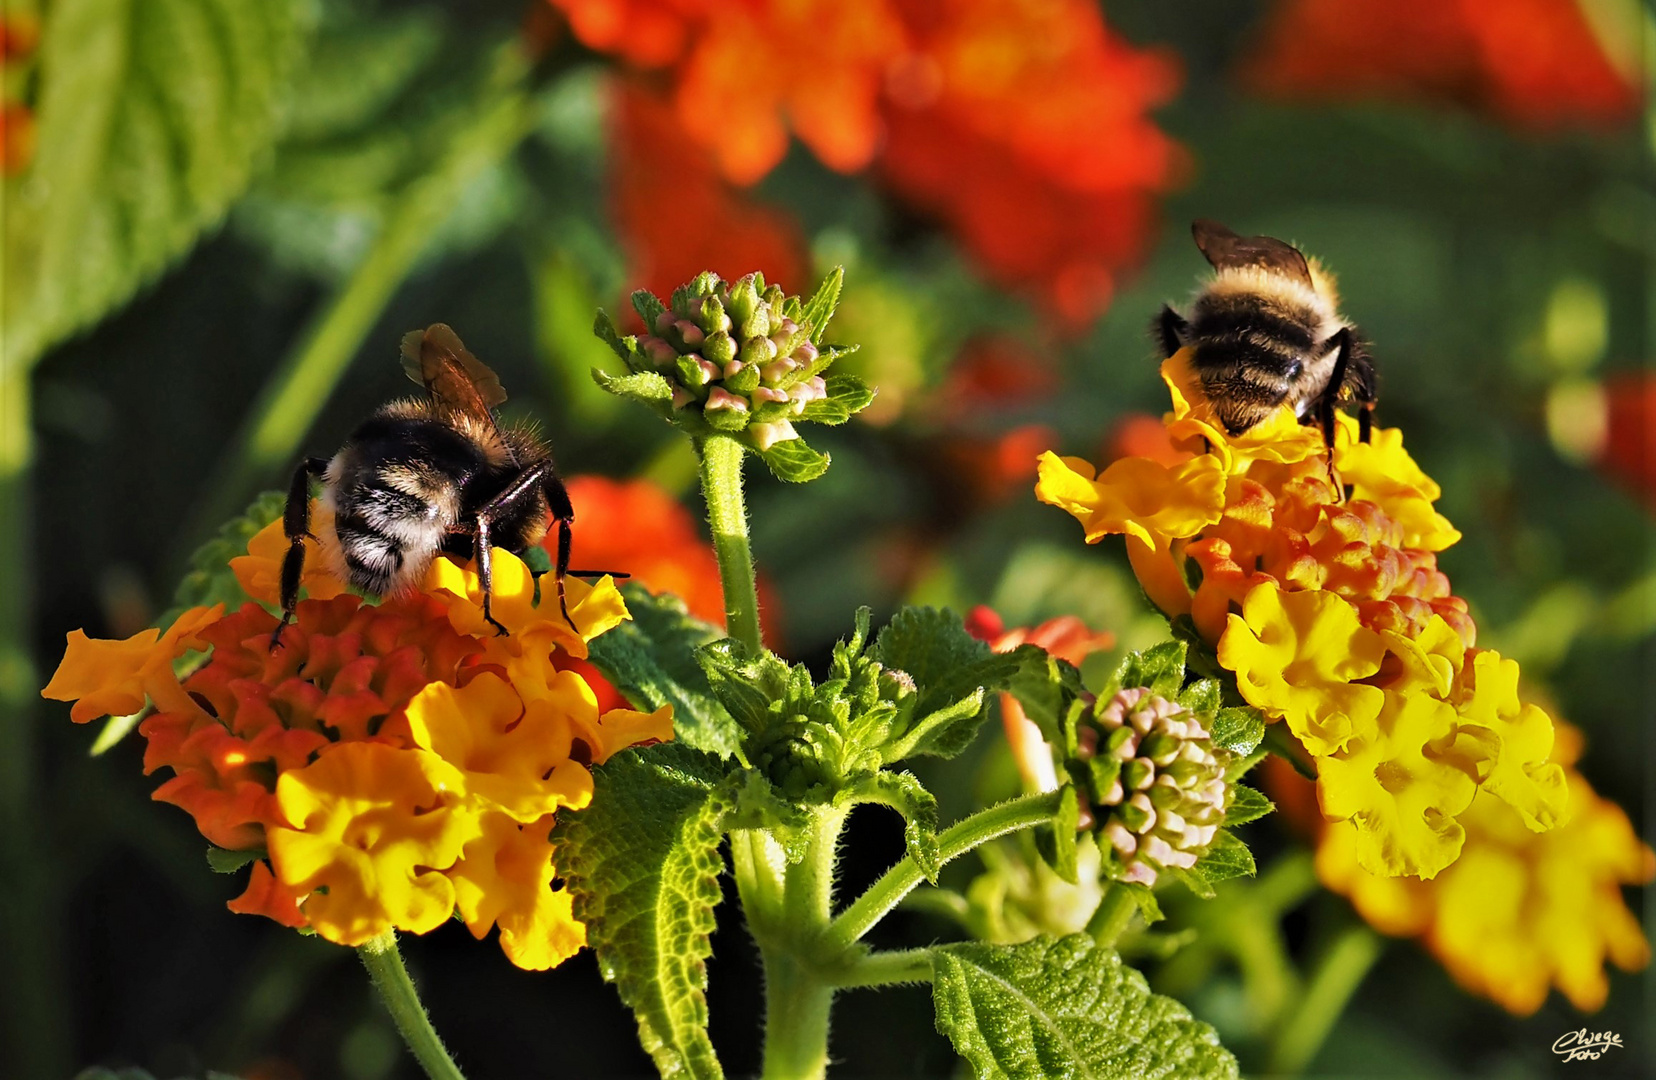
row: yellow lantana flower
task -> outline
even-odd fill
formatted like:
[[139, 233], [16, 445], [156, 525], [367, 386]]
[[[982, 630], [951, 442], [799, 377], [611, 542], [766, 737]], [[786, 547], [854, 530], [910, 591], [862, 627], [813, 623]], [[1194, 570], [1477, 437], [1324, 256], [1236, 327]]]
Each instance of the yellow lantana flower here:
[[1371, 873], [1431, 878], [1458, 857], [1465, 837], [1464, 828], [1454, 819], [1470, 805], [1477, 786], [1468, 761], [1474, 756], [1456, 740], [1455, 712], [1451, 706], [1425, 695], [1387, 692], [1372, 732], [1354, 737], [1344, 751], [1317, 760], [1319, 802], [1326, 818], [1350, 821], [1357, 831], [1357, 861]]
[[[1516, 810], [1487, 791], [1480, 792], [1460, 820], [1467, 834], [1461, 857], [1431, 882], [1376, 876], [1359, 866], [1360, 837], [1350, 824], [1332, 824], [1324, 830], [1317, 852], [1317, 874], [1328, 887], [1349, 897], [1357, 911], [1378, 930], [1396, 936], [1419, 936], [1462, 986], [1521, 1016], [1533, 1013], [1545, 1002], [1549, 986], [1557, 986], [1578, 1009], [1593, 1011], [1603, 1004], [1609, 990], [1603, 967], [1608, 961], [1629, 972], [1647, 965], [1651, 953], [1638, 921], [1622, 901], [1621, 886], [1649, 882], [1656, 873], [1656, 854], [1638, 840], [1624, 811], [1596, 794], [1583, 776], [1567, 771], [1568, 806], [1559, 827], [1544, 833], [1534, 832]], [[1562, 769], [1574, 754], [1566, 748], [1556, 762]]]
[[[536, 578], [522, 559], [498, 547], [492, 551], [491, 614], [509, 633], [503, 636], [507, 649], [522, 652], [526, 635], [540, 631], [548, 642], [581, 660], [588, 656], [586, 642], [629, 619], [626, 607], [611, 578], [606, 577], [591, 585], [573, 576], [565, 581], [568, 610], [574, 629], [565, 621], [557, 603], [554, 583], [548, 576], [537, 605]], [[495, 628], [484, 619], [481, 580], [473, 567], [445, 557], [433, 559], [423, 589], [446, 600], [450, 622], [457, 632], [475, 637], [496, 636]]]
[[1358, 421], [1341, 414], [1336, 435], [1336, 464], [1342, 481], [1352, 487], [1352, 498], [1374, 502], [1404, 528], [1403, 546], [1431, 552], [1441, 551], [1458, 542], [1463, 535], [1432, 507], [1441, 494], [1441, 487], [1427, 475], [1404, 449], [1401, 429], [1374, 428], [1368, 444], [1358, 440]]
[[283, 773], [276, 784], [276, 800], [287, 824], [267, 827], [267, 842], [276, 877], [303, 897], [302, 911], [321, 937], [353, 947], [396, 927], [419, 933], [429, 932], [449, 917], [455, 904], [452, 882], [442, 872], [461, 858], [466, 843], [482, 834], [478, 813], [462, 802], [463, 776], [436, 754], [370, 742], [340, 743], [307, 767]]
[[68, 632], [65, 656], [41, 694], [48, 699], [74, 702], [70, 714], [72, 722], [83, 723], [108, 715], [126, 716], [141, 710], [147, 697], [160, 708], [193, 708], [174, 674], [172, 663], [186, 652], [208, 648], [199, 632], [218, 621], [225, 609], [221, 603], [210, 608], [196, 607], [185, 610], [165, 633], [152, 627], [124, 640], [90, 639], [81, 629]]
[[1368, 731], [1382, 707], [1382, 690], [1353, 681], [1373, 675], [1379, 669], [1386, 649], [1379, 634], [1360, 625], [1354, 609], [1334, 594], [1321, 591], [1288, 593], [1270, 581], [1254, 587], [1245, 597], [1242, 615], [1232, 614], [1217, 647], [1220, 664], [1235, 672], [1242, 697], [1273, 719], [1282, 718], [1311, 753], [1322, 756], [1343, 749], [1355, 733]]
[[[249, 539], [247, 554], [230, 559], [229, 566], [241, 588], [250, 598], [271, 606], [279, 605], [281, 569], [290, 546], [284, 531], [283, 518], [277, 517]], [[348, 586], [336, 574], [330, 560], [322, 556], [319, 540], [305, 539], [306, 556], [300, 582], [304, 595], [312, 599], [326, 600], [349, 592]], [[313, 501], [310, 509], [312, 534], [316, 537], [333, 537], [333, 510], [319, 501]]]
[[1560, 820], [1569, 796], [1563, 766], [1548, 760], [1554, 744], [1554, 729], [1550, 718], [1539, 706], [1521, 701], [1518, 693], [1519, 665], [1491, 650], [1477, 650], [1462, 670], [1456, 705], [1461, 723], [1491, 730], [1500, 738], [1499, 756], [1489, 764], [1481, 786], [1516, 809], [1531, 829], [1541, 831], [1553, 828]]
[[463, 859], [447, 873], [454, 886], [456, 907], [474, 937], [481, 939], [493, 925], [499, 924], [502, 949], [516, 966], [530, 970], [545, 970], [562, 962], [586, 944], [585, 925], [574, 918], [571, 897], [567, 889], [553, 889], [553, 845], [546, 839], [554, 820], [550, 817], [520, 825], [502, 812], [483, 815], [482, 834], [467, 845]]
[[1126, 533], [1154, 547], [1158, 539], [1188, 537], [1220, 519], [1224, 507], [1225, 475], [1216, 457], [1204, 454], [1170, 468], [1145, 458], [1122, 458], [1098, 474], [1083, 458], [1061, 457], [1048, 451], [1039, 458], [1036, 494], [1040, 500], [1068, 511], [1083, 523], [1087, 541], [1094, 544], [1107, 535]]

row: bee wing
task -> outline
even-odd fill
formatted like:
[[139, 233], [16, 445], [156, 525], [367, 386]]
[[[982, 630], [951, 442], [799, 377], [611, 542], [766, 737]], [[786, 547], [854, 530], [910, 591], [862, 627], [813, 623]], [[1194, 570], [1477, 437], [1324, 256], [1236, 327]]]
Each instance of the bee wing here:
[[1241, 237], [1224, 225], [1207, 219], [1199, 219], [1192, 223], [1192, 233], [1197, 245], [1215, 270], [1253, 266], [1300, 282], [1308, 288], [1314, 288], [1306, 259], [1300, 251], [1288, 243], [1266, 236]]
[[405, 335], [402, 342], [403, 368], [410, 378], [425, 387], [438, 402], [463, 412], [492, 420], [492, 409], [505, 401], [508, 397], [495, 373], [467, 350], [449, 326], [440, 323]]

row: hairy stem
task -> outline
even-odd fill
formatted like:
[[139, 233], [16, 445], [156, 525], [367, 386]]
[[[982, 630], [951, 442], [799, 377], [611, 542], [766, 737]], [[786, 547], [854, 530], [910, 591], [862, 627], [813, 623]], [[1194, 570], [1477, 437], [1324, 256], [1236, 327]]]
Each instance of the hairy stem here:
[[780, 919], [756, 935], [764, 968], [766, 1006], [763, 1080], [808, 1080], [825, 1076], [827, 1066], [830, 1011], [835, 987], [805, 955], [808, 946], [826, 930], [831, 913], [834, 867], [838, 839], [848, 811], [840, 808], [816, 808], [811, 814], [804, 857], [785, 868]]
[[930, 949], [919, 948], [899, 951], [875, 953], [861, 959], [834, 980], [836, 986], [843, 988], [879, 987], [890, 985], [930, 982], [933, 974], [932, 954]]
[[344, 285], [262, 389], [232, 447], [197, 508], [195, 520], [180, 536], [186, 547], [177, 554], [180, 562], [192, 546], [241, 509], [257, 485], [293, 466], [305, 435], [383, 310], [416, 265], [433, 235], [453, 212], [462, 191], [482, 172], [510, 154], [529, 130], [532, 120], [528, 97], [521, 86], [524, 63], [514, 50], [503, 55], [497, 79], [503, 88], [427, 173], [410, 183], [392, 207], [373, 245]]
[[[1022, 797], [981, 811], [954, 825], [939, 836], [940, 862], [945, 863], [995, 838], [1052, 820], [1065, 793], [1056, 791]], [[826, 952], [848, 949], [924, 880], [924, 876], [912, 857], [905, 856], [879, 879], [828, 926], [822, 944]]]
[[370, 974], [374, 985], [408, 1047], [431, 1080], [464, 1080], [463, 1074], [444, 1048], [418, 995], [398, 950], [394, 931], [389, 931], [358, 947], [358, 953]]
[[1086, 926], [1086, 931], [1101, 945], [1113, 947], [1129, 924], [1138, 906], [1129, 888], [1121, 883], [1112, 882], [1106, 885], [1103, 895], [1097, 908]]
[[756, 656], [762, 648], [755, 574], [751, 553], [741, 472], [745, 453], [744, 446], [728, 434], [714, 434], [700, 440], [702, 486], [722, 583], [728, 633]]
[[1315, 1057], [1351, 998], [1383, 951], [1384, 940], [1365, 925], [1357, 924], [1341, 932], [1323, 952], [1295, 1010], [1289, 1014], [1272, 1038], [1267, 1067], [1272, 1074], [1294, 1075], [1300, 1073]]

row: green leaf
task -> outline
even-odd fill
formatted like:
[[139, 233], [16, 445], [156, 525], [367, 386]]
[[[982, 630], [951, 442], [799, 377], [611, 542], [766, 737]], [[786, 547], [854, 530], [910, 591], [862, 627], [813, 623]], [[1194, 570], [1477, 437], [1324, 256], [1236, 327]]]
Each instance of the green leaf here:
[[1261, 747], [1232, 761], [1225, 770], [1225, 778], [1227, 782], [1234, 783], [1239, 780], [1256, 765], [1269, 755], [1269, 751]]
[[1177, 702], [1199, 716], [1206, 717], [1216, 714], [1221, 707], [1222, 699], [1221, 683], [1213, 679], [1199, 679], [1183, 689], [1177, 696]]
[[631, 302], [634, 309], [643, 321], [646, 328], [646, 333], [654, 334], [657, 317], [668, 311], [666, 305], [650, 291], [641, 289], [633, 292], [631, 296]]
[[1243, 842], [1227, 829], [1220, 829], [1215, 835], [1212, 845], [1191, 870], [1191, 874], [1199, 877], [1211, 885], [1240, 876], [1253, 876], [1256, 871], [1255, 861], [1250, 850]]
[[1091, 1080], [1215, 1080], [1238, 1077], [1238, 1066], [1210, 1026], [1195, 1020], [1177, 1000], [1151, 993], [1142, 975], [1123, 964], [1119, 956], [1082, 933], [1059, 938], [1044, 935], [1019, 945], [956, 944], [935, 948], [933, 989], [937, 1027], [972, 1066], [979, 1080], [1044, 1080], [1055, 1076]]
[[1151, 888], [1138, 883], [1124, 882], [1116, 882], [1110, 887], [1126, 890], [1137, 904], [1141, 917], [1146, 927], [1160, 921], [1165, 917]]
[[1123, 689], [1137, 687], [1147, 688], [1155, 695], [1171, 700], [1176, 699], [1183, 685], [1187, 647], [1183, 641], [1167, 641], [1140, 652], [1133, 652], [1124, 657], [1109, 684], [1105, 698]]
[[740, 733], [736, 723], [714, 695], [696, 656], [701, 646], [722, 636], [722, 631], [689, 615], [683, 601], [672, 594], [652, 594], [637, 583], [626, 583], [621, 590], [633, 618], [589, 642], [589, 660], [637, 707], [652, 710], [669, 704], [674, 707], [675, 741], [725, 757], [736, 751]]
[[52, 344], [105, 316], [187, 251], [204, 230], [216, 224], [247, 185], [276, 133], [279, 113], [306, 36], [309, 4], [294, 0], [247, 3], [223, 0], [53, 0], [41, 31], [38, 139], [30, 167], [5, 183], [3, 323], [6, 329], [6, 363], [28, 367]]
[[227, 611], [233, 611], [248, 599], [229, 566], [230, 559], [246, 555], [248, 543], [254, 535], [282, 516], [287, 494], [271, 490], [256, 497], [243, 514], [223, 524], [214, 537], [203, 544], [191, 555], [189, 566], [174, 594], [172, 607], [157, 620], [156, 626], [167, 628], [188, 608], [224, 603]]
[[1078, 846], [1079, 798], [1063, 798], [1059, 810], [1049, 825], [1039, 827], [1033, 832], [1036, 848], [1041, 857], [1062, 880], [1071, 884], [1079, 884]]
[[1073, 665], [1033, 645], [1025, 644], [1008, 654], [1020, 662], [1010, 681], [1009, 690], [1017, 699], [1027, 717], [1038, 725], [1049, 741], [1058, 741], [1062, 718], [1084, 689], [1079, 670]]
[[593, 378], [601, 388], [620, 397], [645, 405], [664, 418], [671, 421], [675, 419], [671, 387], [664, 377], [654, 372], [640, 372], [622, 376], [613, 376], [595, 367], [592, 371]]
[[641, 1042], [663, 1077], [718, 1077], [724, 1074], [707, 1034], [706, 969], [723, 865], [719, 850], [727, 806], [714, 795], [723, 771], [718, 759], [675, 742], [618, 755], [594, 771], [595, 790], [591, 804], [580, 812], [561, 811], [554, 833], [559, 868], [572, 894], [575, 916], [584, 922], [603, 977], [614, 984], [638, 1021]]
[[826, 397], [814, 400], [807, 404], [797, 419], [831, 425], [843, 424], [853, 415], [869, 405], [875, 396], [875, 391], [855, 375], [848, 373], [837, 373], [824, 378]]
[[1272, 802], [1256, 789], [1241, 785], [1232, 785], [1232, 804], [1226, 809], [1225, 822], [1226, 826], [1235, 826], [1256, 820], [1273, 811], [1275, 807]]
[[224, 874], [233, 873], [252, 862], [265, 857], [267, 852], [259, 849], [243, 850], [232, 850], [211, 846], [206, 851], [207, 862], [214, 872]]
[[1229, 707], [1218, 710], [1210, 732], [1214, 746], [1239, 755], [1252, 755], [1265, 736], [1265, 721], [1258, 711], [1248, 707]]
[[[622, 338], [607, 311], [600, 308], [594, 320], [593, 333], [608, 346], [621, 359], [629, 363], [636, 350], [636, 339], [631, 337]], [[604, 379], [599, 377], [598, 369], [594, 369], [594, 376], [600, 386], [604, 386]]]
[[937, 837], [939, 819], [936, 799], [912, 773], [881, 771], [859, 781], [845, 790], [837, 800], [852, 803], [877, 803], [891, 807], [901, 814], [905, 823], [904, 838], [907, 851], [928, 881], [935, 885], [941, 863]]
[[829, 323], [837, 308], [844, 280], [844, 267], [837, 267], [824, 278], [811, 298], [803, 307], [800, 319], [796, 320], [811, 327], [810, 341], [815, 345], [821, 346]]
[[816, 479], [826, 471], [830, 463], [830, 456], [813, 450], [801, 437], [779, 441], [760, 454], [773, 475], [786, 482], [801, 483]]
[[[1017, 653], [997, 654], [966, 631], [961, 619], [950, 610], [908, 607], [900, 610], [879, 634], [871, 655], [889, 668], [901, 669], [914, 680], [920, 696], [914, 712], [916, 728], [929, 727], [924, 738], [904, 749], [904, 755], [929, 754], [947, 757], [957, 754], [970, 743], [983, 716], [982, 701], [970, 711], [962, 711], [961, 705], [981, 690], [1008, 690], [1026, 658]], [[938, 725], [934, 718], [938, 714], [948, 715], [950, 723]]]

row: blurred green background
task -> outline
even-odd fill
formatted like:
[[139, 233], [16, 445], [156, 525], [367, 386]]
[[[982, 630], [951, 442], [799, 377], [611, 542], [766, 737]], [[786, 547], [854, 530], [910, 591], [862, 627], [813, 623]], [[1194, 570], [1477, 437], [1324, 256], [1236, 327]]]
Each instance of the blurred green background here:
[[[109, 191], [110, 223], [64, 251], [37, 220], [59, 195], [8, 179], [6, 236], [43, 245], [38, 263], [7, 263], [0, 605], [5, 957], [3, 1076], [65, 1076], [88, 1064], [139, 1065], [160, 1075], [381, 1078], [415, 1075], [353, 955], [222, 908], [241, 883], [208, 872], [189, 817], [150, 800], [138, 738], [89, 758], [94, 733], [34, 696], [75, 627], [99, 637], [133, 634], [165, 609], [189, 552], [260, 490], [282, 485], [295, 452], [328, 454], [372, 407], [406, 390], [395, 352], [405, 330], [448, 321], [513, 391], [508, 413], [540, 419], [565, 474], [648, 475], [694, 504], [693, 463], [666, 426], [599, 393], [586, 371], [613, 360], [588, 331], [636, 283], [611, 211], [612, 61], [582, 49], [546, 10], [518, 2], [274, 5], [249, 27], [224, 4], [11, 4], [6, 96], [39, 112], [36, 165], [74, 160], [95, 144], [220, 138], [224, 159], [132, 149], [84, 180]], [[751, 472], [755, 544], [788, 655], [818, 665], [862, 602], [884, 617], [902, 603], [993, 604], [1012, 626], [1071, 612], [1137, 646], [1166, 633], [1141, 600], [1117, 544], [1085, 548], [1073, 520], [1033, 500], [1032, 451], [1004, 465], [1007, 433], [1044, 424], [1057, 450], [1098, 459], [1121, 418], [1166, 407], [1145, 325], [1161, 302], [1186, 298], [1203, 266], [1183, 227], [1194, 216], [1296, 241], [1339, 273], [1344, 310], [1372, 338], [1381, 373], [1381, 423], [1401, 428], [1465, 539], [1440, 559], [1481, 629], [1589, 739], [1581, 770], [1649, 836], [1656, 591], [1650, 490], [1594, 439], [1597, 393], [1640, 395], [1656, 330], [1656, 203], [1648, 122], [1538, 131], [1445, 103], [1269, 101], [1239, 89], [1235, 68], [1256, 46], [1263, 4], [1112, 2], [1107, 21], [1134, 46], [1158, 45], [1181, 59], [1183, 84], [1154, 118], [1189, 154], [1185, 182], [1162, 199], [1148, 260], [1125, 273], [1104, 314], [1081, 333], [1061, 333], [1037, 305], [991, 286], [950, 235], [865, 177], [836, 174], [798, 145], [755, 193], [798, 219], [815, 270], [848, 267], [839, 337], [862, 344], [857, 370], [883, 390], [876, 417], [819, 436], [834, 464], [823, 480], [796, 489]], [[1311, 1075], [1507, 1078], [1636, 1074], [1656, 1053], [1650, 977], [1613, 974], [1609, 1006], [1586, 1020], [1558, 996], [1527, 1020], [1467, 995], [1414, 943], [1392, 942], [1324, 1046]], [[524, 973], [453, 924], [404, 949], [439, 1026], [471, 1077], [644, 1075], [631, 1020], [586, 955], [548, 974]], [[843, 1075], [954, 1075], [957, 1066], [919, 989], [844, 996], [832, 1048]], [[726, 904], [711, 967], [712, 1034], [733, 1076], [757, 1069], [759, 990], [752, 946]], [[1239, 976], [1222, 963], [1185, 999], [1249, 1060], [1249, 1015]], [[980, 751], [926, 776], [955, 814], [1005, 770], [989, 724]], [[855, 818], [846, 884], [855, 889], [902, 854], [894, 819]], [[123, 76], [135, 84], [74, 133], [53, 132], [50, 94]], [[1318, 893], [1288, 914], [1284, 933], [1297, 958], [1353, 917], [1344, 899]], [[1548, 1050], [1556, 1036], [1583, 1026], [1623, 1033], [1625, 1055], [1564, 1066]], [[893, 944], [957, 932], [918, 912], [881, 929]], [[1249, 830], [1264, 865], [1300, 843], [1270, 819]], [[975, 348], [1011, 357], [986, 380], [956, 362]], [[1649, 13], [1632, 6], [1633, 52], [1650, 40]], [[45, 20], [37, 51], [15, 47], [27, 19]], [[171, 88], [162, 75], [175, 62], [201, 83]], [[524, 39], [543, 49], [531, 70], [517, 56]]]

